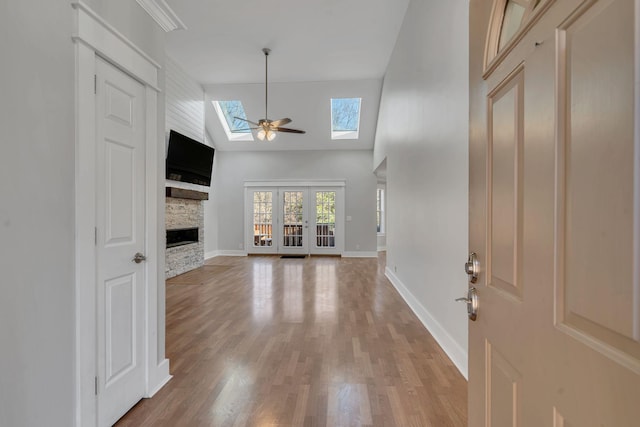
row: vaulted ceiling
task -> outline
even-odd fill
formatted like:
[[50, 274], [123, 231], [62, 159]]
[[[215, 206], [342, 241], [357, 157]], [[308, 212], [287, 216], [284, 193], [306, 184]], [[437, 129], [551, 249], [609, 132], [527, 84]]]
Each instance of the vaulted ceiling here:
[[[370, 149], [373, 145], [382, 82], [409, 0], [261, 0], [230, 1], [214, 0], [165, 0], [188, 29], [169, 32], [166, 37], [167, 55], [205, 88], [207, 131], [219, 150]], [[289, 117], [294, 121], [287, 126], [307, 130], [305, 135], [281, 134], [272, 142], [228, 141], [210, 101], [215, 100], [241, 100], [249, 119], [256, 121], [264, 117], [264, 63], [263, 46], [272, 50], [269, 60], [269, 119]], [[363, 97], [359, 139], [332, 141], [330, 137], [330, 101], [332, 97]]]

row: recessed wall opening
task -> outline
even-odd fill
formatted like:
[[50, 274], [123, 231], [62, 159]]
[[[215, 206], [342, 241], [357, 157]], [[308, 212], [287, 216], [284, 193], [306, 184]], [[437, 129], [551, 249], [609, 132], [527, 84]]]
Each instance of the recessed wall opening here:
[[191, 227], [189, 228], [185, 228], [166, 230], [166, 248], [170, 248], [189, 244], [193, 243], [197, 243], [199, 240], [199, 227]]

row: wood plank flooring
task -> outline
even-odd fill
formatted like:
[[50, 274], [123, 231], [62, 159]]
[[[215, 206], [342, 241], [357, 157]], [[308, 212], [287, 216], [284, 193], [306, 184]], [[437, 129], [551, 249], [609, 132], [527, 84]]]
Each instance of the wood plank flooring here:
[[373, 426], [458, 427], [467, 425], [467, 383], [384, 276], [384, 258], [383, 254], [379, 259], [316, 257], [301, 259], [281, 259], [275, 256], [219, 257], [207, 261], [203, 267], [167, 281], [166, 353], [171, 362], [172, 380], [151, 399], [144, 399], [118, 422], [116, 426], [274, 426]]

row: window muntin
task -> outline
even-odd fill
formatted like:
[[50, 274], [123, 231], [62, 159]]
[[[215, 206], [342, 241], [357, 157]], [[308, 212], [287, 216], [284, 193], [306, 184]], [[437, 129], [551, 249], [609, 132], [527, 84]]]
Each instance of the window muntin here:
[[295, 247], [303, 247], [303, 237], [304, 193], [301, 191], [283, 191], [283, 246], [288, 248]]
[[253, 209], [254, 247], [272, 246], [273, 242], [273, 192], [269, 191], [256, 191], [254, 194], [253, 201], [254, 207]]
[[335, 216], [336, 200], [336, 191], [316, 191], [316, 247], [321, 248], [335, 248], [335, 238], [336, 220]]

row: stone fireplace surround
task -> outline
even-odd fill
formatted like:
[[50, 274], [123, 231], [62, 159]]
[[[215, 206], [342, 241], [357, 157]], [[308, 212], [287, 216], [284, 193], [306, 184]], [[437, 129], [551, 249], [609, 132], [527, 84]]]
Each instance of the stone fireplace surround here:
[[198, 227], [198, 242], [191, 243], [166, 249], [165, 277], [170, 278], [197, 268], [204, 264], [204, 211], [203, 200], [208, 199], [208, 194], [192, 190], [185, 190], [167, 186], [165, 209], [165, 220], [166, 230], [172, 230]]

